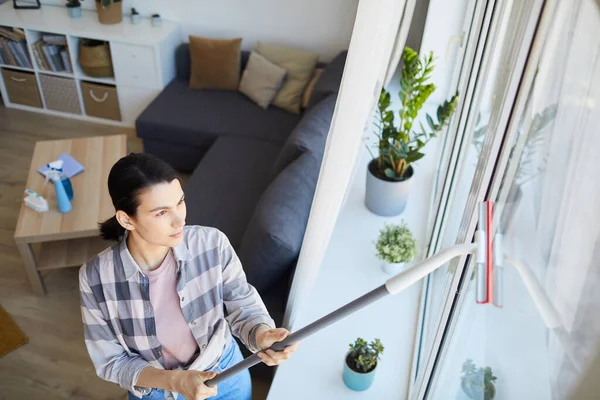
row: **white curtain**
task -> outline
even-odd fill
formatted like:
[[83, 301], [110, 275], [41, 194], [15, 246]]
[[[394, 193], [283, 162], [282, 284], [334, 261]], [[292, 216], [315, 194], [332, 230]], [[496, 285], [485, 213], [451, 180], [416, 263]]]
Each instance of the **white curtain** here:
[[597, 209], [600, 202], [599, 156], [600, 146], [600, 17], [595, 0], [571, 0], [559, 2], [543, 52], [532, 97], [531, 117], [546, 110], [555, 109], [556, 113], [533, 149], [522, 155], [529, 158], [525, 173], [532, 176], [521, 187], [535, 203], [535, 234], [529, 239], [525, 256], [538, 258], [536, 264], [542, 267], [537, 272], [561, 318], [567, 333], [568, 346], [574, 354], [567, 354], [567, 350], [554, 334], [548, 334], [549, 369], [552, 398], [564, 400], [575, 385], [600, 342], [600, 289], [600, 214]]

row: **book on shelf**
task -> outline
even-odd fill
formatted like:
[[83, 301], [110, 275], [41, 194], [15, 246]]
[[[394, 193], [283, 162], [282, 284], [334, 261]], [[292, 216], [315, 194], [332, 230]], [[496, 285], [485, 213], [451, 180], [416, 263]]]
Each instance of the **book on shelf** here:
[[23, 31], [17, 28], [0, 27], [0, 36], [2, 36], [10, 40], [19, 42], [17, 41], [23, 40], [25, 39], [25, 35]]
[[7, 64], [9, 65], [18, 66], [18, 64], [9, 46], [10, 40], [7, 39], [3, 37], [1, 38], [0, 39], [0, 43], [2, 43], [2, 47], [3, 47], [6, 58]]
[[31, 47], [34, 59], [40, 70], [48, 70], [49, 68], [45, 62], [45, 58], [39, 45], [44, 43], [41, 41], [36, 41]]
[[60, 55], [62, 59], [64, 67], [65, 67], [65, 71], [69, 73], [73, 73], [73, 72], [68, 51], [65, 49], [64, 49], [60, 51]]
[[65, 71], [65, 67], [62, 60], [60, 53], [60, 47], [56, 45], [49, 45], [50, 49], [50, 53], [53, 61], [56, 66], [58, 72], [61, 72]]
[[21, 41], [15, 43], [16, 48], [22, 60], [24, 65], [22, 66], [33, 69], [33, 66], [29, 57], [29, 53], [27, 47], [26, 41], [25, 40], [21, 40]]
[[54, 63], [54, 61], [50, 52], [50, 49], [51, 45], [43, 44], [42, 46], [42, 50], [46, 60], [49, 66], [49, 70], [56, 72], [57, 71], [57, 67]]
[[67, 43], [66, 36], [62, 35], [47, 34], [43, 34], [42, 36], [42, 40], [48, 44], [67, 46]]
[[16, 65], [20, 67], [25, 67], [25, 64], [18, 50], [17, 51], [17, 46], [16, 42], [12, 41], [8, 41], [8, 45], [11, 53], [16, 61]]

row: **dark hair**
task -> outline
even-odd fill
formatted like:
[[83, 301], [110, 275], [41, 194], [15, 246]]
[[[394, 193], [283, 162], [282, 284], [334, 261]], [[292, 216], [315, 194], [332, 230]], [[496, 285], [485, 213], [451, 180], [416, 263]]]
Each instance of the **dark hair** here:
[[[131, 153], [116, 162], [111, 169], [108, 178], [108, 190], [116, 211], [121, 210], [131, 217], [135, 217], [139, 203], [139, 195], [142, 190], [156, 184], [171, 182], [179, 177], [174, 168], [164, 161], [157, 157], [146, 153]], [[114, 216], [99, 224], [102, 239], [119, 241], [125, 232], [125, 228], [119, 224], [118, 220]]]

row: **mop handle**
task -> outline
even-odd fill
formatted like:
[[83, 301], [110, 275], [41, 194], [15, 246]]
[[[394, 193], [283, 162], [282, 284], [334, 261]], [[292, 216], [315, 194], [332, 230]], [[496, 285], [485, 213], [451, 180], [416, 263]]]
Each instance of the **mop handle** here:
[[[457, 245], [444, 250], [409, 269], [387, 280], [386, 283], [327, 315], [301, 329], [291, 334], [283, 340], [275, 343], [269, 348], [275, 351], [281, 351], [287, 346], [296, 343], [341, 319], [390, 294], [397, 294], [445, 264], [453, 258], [462, 255], [473, 253], [477, 248], [477, 244], [468, 244], [466, 245]], [[227, 369], [215, 377], [204, 382], [207, 386], [212, 387], [225, 380], [261, 362], [257, 354], [253, 354], [232, 367]], [[265, 353], [268, 349], [259, 350]]]

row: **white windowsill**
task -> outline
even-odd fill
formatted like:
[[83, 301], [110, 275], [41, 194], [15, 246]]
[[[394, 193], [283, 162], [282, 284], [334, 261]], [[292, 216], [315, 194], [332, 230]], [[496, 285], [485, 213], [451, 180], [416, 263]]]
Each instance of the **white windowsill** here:
[[[332, 400], [339, 399], [403, 399], [407, 397], [418, 316], [421, 284], [417, 283], [402, 293], [395, 296], [389, 296], [303, 340], [298, 351], [287, 361], [279, 367], [269, 393], [268, 400], [290, 400], [311, 398]], [[366, 209], [364, 202], [366, 166], [370, 160], [369, 152], [365, 149], [359, 162], [360, 166], [339, 216], [314, 288], [310, 297], [304, 304], [292, 329], [296, 331], [381, 285], [389, 278], [380, 270], [380, 262], [375, 256], [374, 242], [385, 222], [397, 223], [405, 219], [421, 248], [425, 241], [435, 162], [433, 146], [428, 146], [427, 152], [431, 156], [423, 159], [416, 169], [410, 200], [404, 213], [397, 217], [388, 218], [376, 216]], [[364, 392], [355, 392], [347, 388], [342, 381], [344, 357], [350, 346], [359, 336], [370, 342], [375, 338], [380, 338], [385, 348], [377, 370], [373, 386]]]

